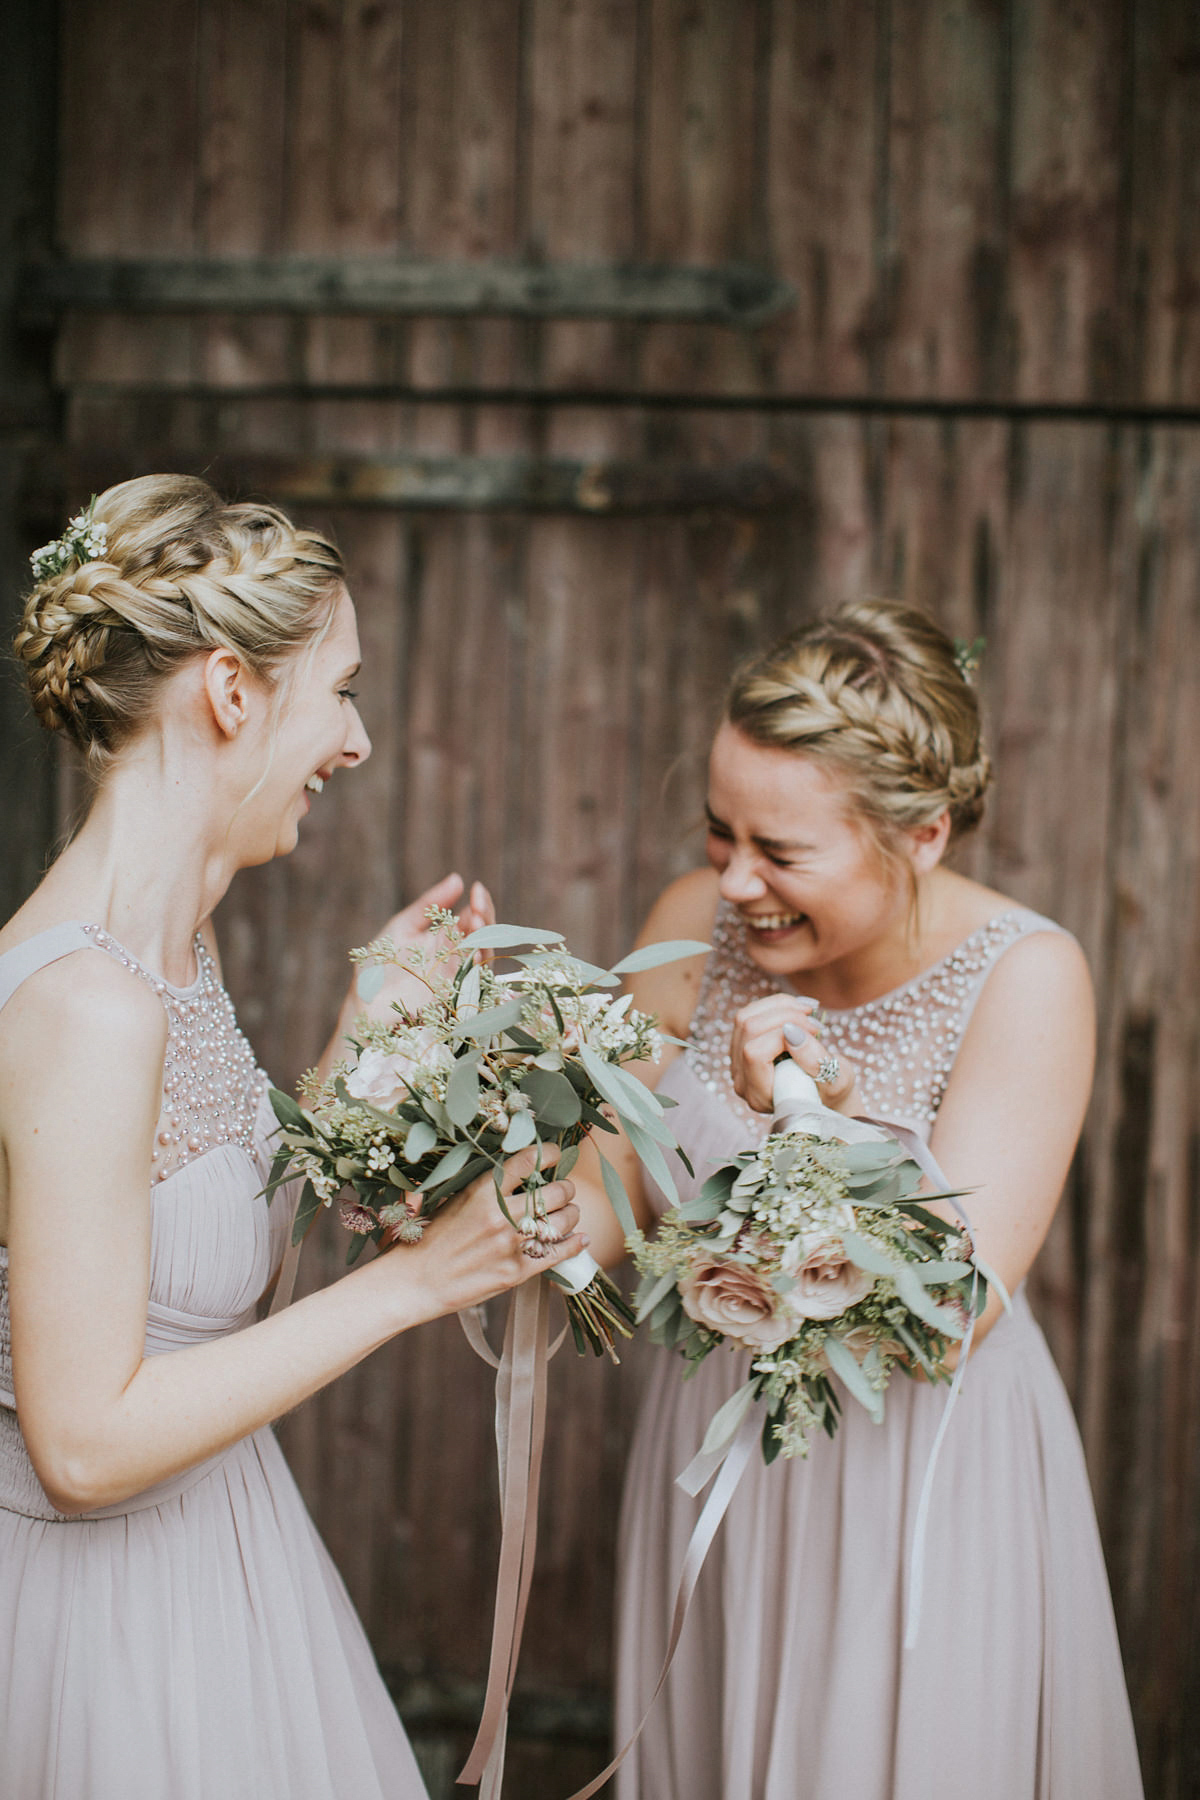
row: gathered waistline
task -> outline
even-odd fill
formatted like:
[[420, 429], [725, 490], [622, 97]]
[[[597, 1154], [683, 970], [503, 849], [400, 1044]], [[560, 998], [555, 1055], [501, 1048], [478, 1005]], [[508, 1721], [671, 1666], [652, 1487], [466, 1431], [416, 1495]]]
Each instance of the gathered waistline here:
[[[221, 1452], [138, 1494], [104, 1507], [77, 1514], [64, 1514], [53, 1508], [37, 1480], [31, 1464], [27, 1464], [29, 1483], [37, 1490], [26, 1497], [18, 1493], [5, 1493], [7, 1471], [0, 1462], [0, 1510], [49, 1523], [70, 1525], [115, 1519], [168, 1504], [191, 1490], [216, 1471], [257, 1434], [251, 1434]], [[44, 1508], [37, 1507], [35, 1498], [39, 1495], [44, 1499]]]

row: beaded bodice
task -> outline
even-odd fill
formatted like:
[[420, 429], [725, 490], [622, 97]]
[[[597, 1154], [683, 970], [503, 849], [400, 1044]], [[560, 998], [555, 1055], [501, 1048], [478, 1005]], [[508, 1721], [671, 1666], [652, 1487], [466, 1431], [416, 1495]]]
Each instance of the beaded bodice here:
[[[55, 926], [0, 956], [0, 1009], [28, 976], [50, 962], [91, 946], [112, 956], [156, 993], [168, 1018], [160, 1111], [148, 1173], [151, 1189], [150, 1277], [145, 1344], [146, 1356], [207, 1341], [252, 1323], [259, 1300], [280, 1260], [291, 1227], [287, 1202], [268, 1207], [262, 1191], [272, 1156], [275, 1121], [266, 1098], [268, 1082], [240, 1028], [213, 961], [200, 939], [195, 940], [198, 976], [184, 989], [151, 974], [101, 927], [88, 923]], [[0, 1507], [46, 1520], [60, 1518], [41, 1489], [23, 1441], [15, 1409], [11, 1363], [7, 1250], [0, 1246]], [[157, 1502], [158, 1488], [109, 1510], [122, 1511]]]
[[[939, 962], [904, 986], [851, 1010], [822, 1009], [822, 1043], [854, 1064], [869, 1114], [906, 1123], [927, 1134], [938, 1112], [967, 1023], [989, 970], [1004, 950], [1030, 931], [1061, 929], [1038, 914], [1016, 907], [989, 921]], [[733, 1088], [729, 1056], [732, 1021], [738, 1009], [770, 993], [791, 991], [783, 979], [767, 975], [751, 959], [737, 910], [721, 901], [713, 929], [713, 948], [705, 969], [685, 1056], [694, 1077], [741, 1121], [761, 1136], [770, 1121], [747, 1107]]]
[[162, 1105], [152, 1153], [153, 1179], [162, 1182], [188, 1162], [223, 1143], [251, 1149], [259, 1101], [269, 1084], [237, 1022], [229, 995], [219, 979], [213, 960], [199, 936], [194, 944], [198, 968], [197, 980], [183, 990], [150, 973], [100, 926], [88, 924], [81, 927], [91, 940], [149, 985], [162, 1001], [169, 1021], [164, 1064]]

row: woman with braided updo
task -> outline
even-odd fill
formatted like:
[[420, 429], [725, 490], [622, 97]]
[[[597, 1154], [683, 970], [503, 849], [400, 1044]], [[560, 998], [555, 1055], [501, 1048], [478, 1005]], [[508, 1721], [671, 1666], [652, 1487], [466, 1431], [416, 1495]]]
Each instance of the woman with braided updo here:
[[[1057, 1204], [1087, 1104], [1094, 1047], [1089, 975], [1076, 942], [1048, 920], [945, 867], [945, 851], [980, 818], [990, 776], [975, 696], [944, 633], [920, 611], [861, 601], [797, 632], [735, 675], [710, 755], [707, 868], [673, 884], [652, 909], [642, 941], [687, 937], [712, 941], [711, 955], [636, 976], [634, 998], [684, 1044], [659, 1066], [658, 1089], [678, 1103], [669, 1117], [696, 1173], [673, 1170], [685, 1200], [716, 1166], [766, 1134], [775, 1060], [787, 1053], [817, 1080], [828, 1106], [906, 1124], [928, 1138], [951, 1183], [965, 1189], [981, 1252], [1015, 1296], [1011, 1318], [991, 1295], [936, 1472], [918, 1646], [903, 1651], [903, 1617], [916, 1504], [946, 1392], [921, 1380], [892, 1379], [882, 1426], [848, 1403], [835, 1438], [813, 1441], [806, 1461], [750, 1462], [704, 1568], [665, 1689], [615, 1782], [622, 1800], [1090, 1800], [1135, 1800], [1141, 1787], [1108, 1589], [1080, 1443], [1067, 1398], [1021, 1287]], [[723, 1350], [688, 1371], [672, 1353], [658, 1356], [633, 1444], [620, 1535], [616, 1741], [625, 1743], [655, 1687], [683, 1555], [700, 1507], [673, 1483], [698, 1450], [713, 1412], [747, 1379], [746, 1355]], [[585, 1160], [575, 1169], [597, 1256], [621, 1251], [592, 1201]], [[648, 1227], [666, 1201], [638, 1184], [637, 1160], [626, 1154], [621, 1171]]]
[[[332, 1286], [255, 1322], [289, 1236], [290, 1206], [263, 1198], [273, 1124], [262, 1076], [221, 985], [208, 918], [236, 870], [291, 851], [314, 793], [370, 753], [350, 685], [360, 662], [355, 617], [336, 550], [269, 507], [225, 504], [200, 480], [154, 476], [113, 487], [34, 559], [37, 578], [16, 643], [39, 718], [80, 747], [96, 783], [85, 824], [0, 937], [0, 1790], [9, 1800], [414, 1800], [426, 1790], [344, 1588], [313, 1529], [268, 1424], [404, 1329], [511, 1287], [581, 1248], [569, 1182], [546, 1188], [560, 1236], [547, 1261], [529, 1260], [487, 1180], [444, 1209], [419, 1244], [362, 1265]], [[426, 903], [453, 904], [463, 885], [453, 876], [385, 927], [394, 938], [419, 938]], [[491, 915], [486, 891], [473, 888], [467, 929]], [[361, 1005], [349, 995], [326, 1059]], [[533, 1159], [516, 1157], [504, 1184], [515, 1191]]]

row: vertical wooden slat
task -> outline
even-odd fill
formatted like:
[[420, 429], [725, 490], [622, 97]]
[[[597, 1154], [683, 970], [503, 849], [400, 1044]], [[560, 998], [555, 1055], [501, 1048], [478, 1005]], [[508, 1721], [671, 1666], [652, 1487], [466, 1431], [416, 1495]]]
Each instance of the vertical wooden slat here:
[[[584, 262], [627, 259], [637, 250], [637, 0], [530, 0], [526, 87], [528, 115], [526, 148], [527, 188], [523, 207], [528, 250], [537, 258]], [[540, 332], [540, 374], [545, 383], [585, 389], [630, 378], [630, 328], [588, 322], [547, 324]]]
[[1007, 48], [1004, 10], [983, 0], [959, 0], [934, 9], [916, 0], [891, 0], [889, 26], [890, 101], [884, 265], [890, 299], [884, 377], [888, 393], [964, 397], [1006, 392], [1011, 374], [1006, 282], [1007, 188]]
[[1175, 0], [1140, 0], [1134, 11], [1133, 70], [1135, 97], [1131, 127], [1122, 148], [1129, 167], [1130, 265], [1128, 273], [1133, 366], [1127, 390], [1151, 401], [1200, 404], [1200, 248], [1195, 225], [1200, 213], [1200, 15], [1194, 6]]
[[1011, 159], [1012, 229], [1009, 281], [1016, 334], [1016, 394], [1022, 398], [1060, 399], [1120, 392], [1124, 328], [1121, 258], [1123, 248], [1120, 144], [1126, 95], [1128, 0], [1099, 0], [1086, 7], [1063, 7], [1050, 0], [1013, 0]]
[[880, 49], [874, 0], [821, 0], [799, 7], [777, 0], [771, 9], [766, 188], [770, 255], [776, 270], [796, 287], [797, 305], [776, 350], [775, 379], [780, 388], [839, 393], [864, 388], [881, 329], [875, 261], [877, 169], [881, 151], [876, 62]]

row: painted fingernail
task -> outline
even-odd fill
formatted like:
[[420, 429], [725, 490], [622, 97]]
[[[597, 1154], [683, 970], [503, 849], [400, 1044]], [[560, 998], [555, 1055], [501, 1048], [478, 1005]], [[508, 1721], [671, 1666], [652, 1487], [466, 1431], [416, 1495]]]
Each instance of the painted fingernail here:
[[820, 1003], [815, 997], [800, 995], [796, 997], [801, 1005], [814, 1008], [818, 1007]]
[[809, 1035], [801, 1027], [795, 1024], [789, 1023], [784, 1026], [783, 1034], [786, 1041], [793, 1045], [801, 1045], [807, 1041]]

